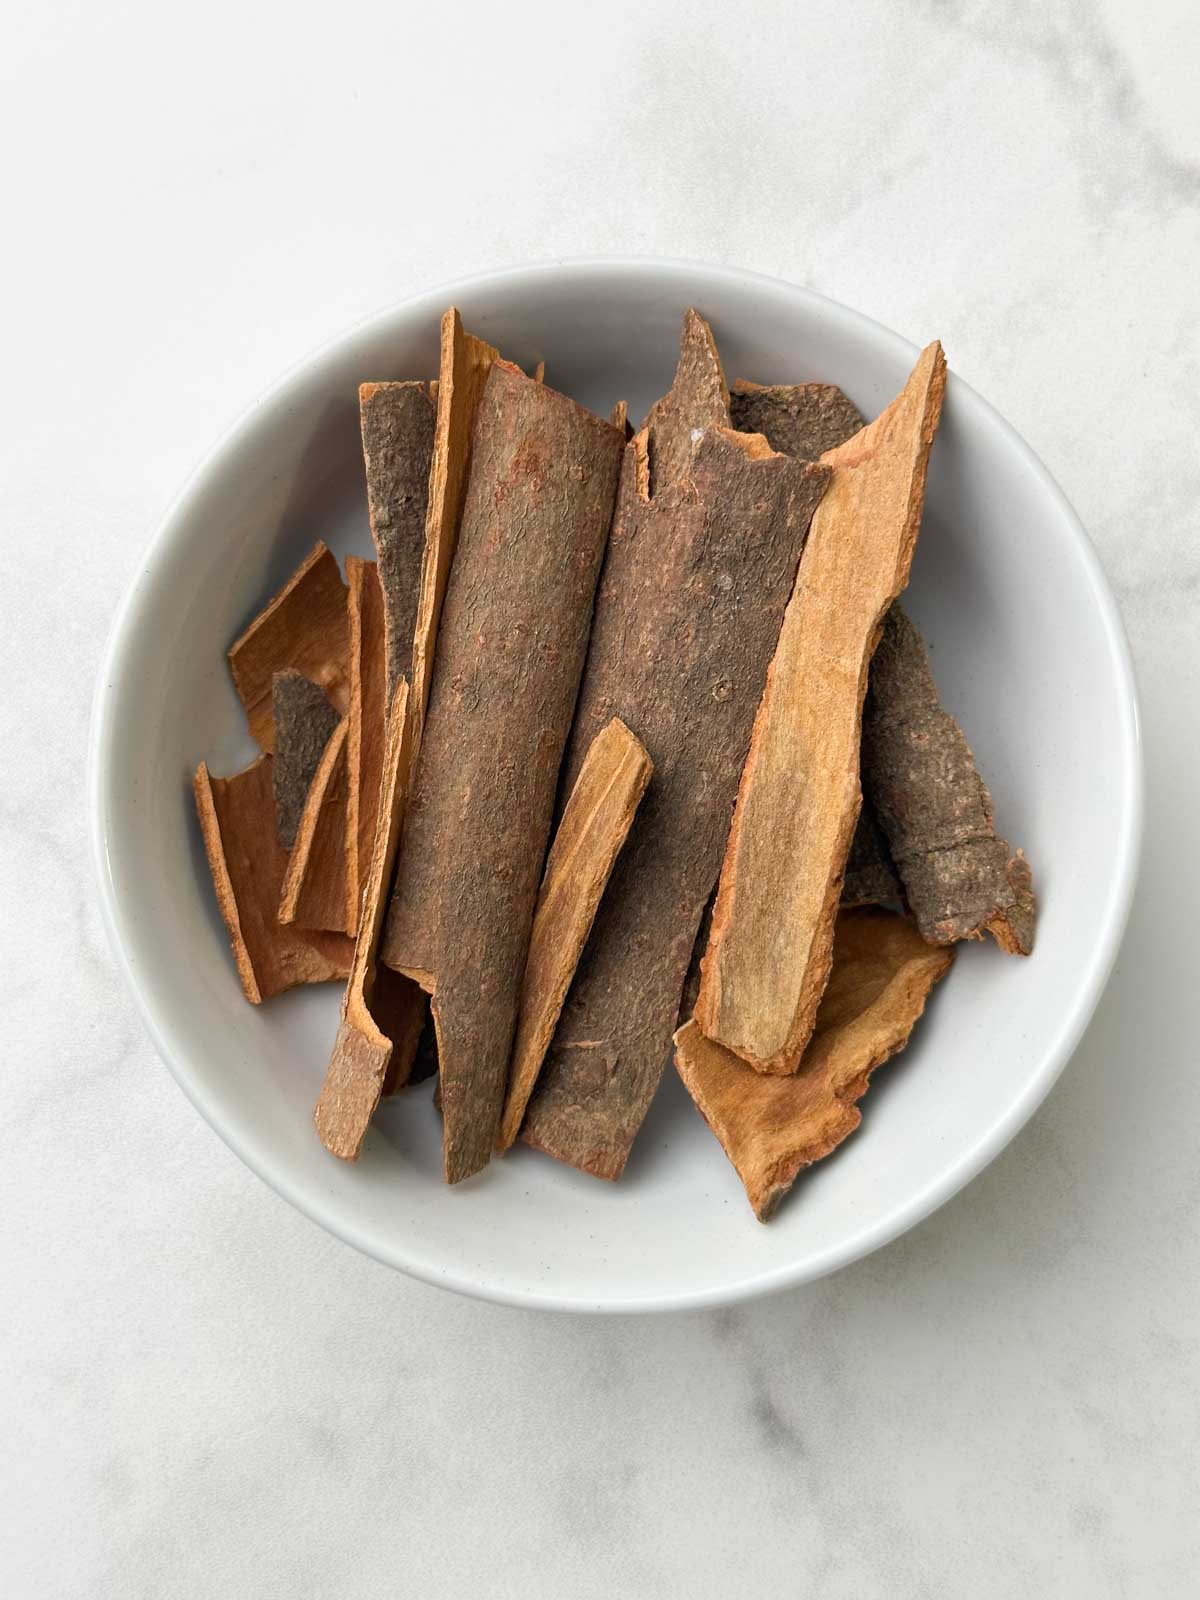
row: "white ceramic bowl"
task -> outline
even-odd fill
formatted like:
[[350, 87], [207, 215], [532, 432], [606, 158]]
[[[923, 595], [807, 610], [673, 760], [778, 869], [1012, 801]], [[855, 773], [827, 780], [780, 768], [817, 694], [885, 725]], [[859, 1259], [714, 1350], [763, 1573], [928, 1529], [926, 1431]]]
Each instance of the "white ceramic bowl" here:
[[523, 365], [544, 357], [549, 382], [601, 411], [625, 397], [635, 418], [670, 384], [681, 310], [693, 303], [711, 320], [729, 374], [759, 381], [834, 380], [871, 417], [899, 390], [917, 352], [905, 339], [809, 291], [741, 272], [666, 261], [602, 261], [522, 268], [438, 288], [372, 320], [303, 363], [248, 412], [207, 458], [167, 515], [117, 619], [98, 686], [91, 765], [91, 812], [96, 861], [113, 944], [160, 1053], [193, 1103], [251, 1168], [314, 1220], [369, 1254], [433, 1283], [511, 1303], [582, 1310], [653, 1310], [718, 1304], [815, 1278], [891, 1240], [952, 1195], [998, 1153], [1043, 1099], [1089, 1020], [1116, 954], [1134, 884], [1140, 839], [1141, 771], [1134, 682], [1117, 610], [1082, 526], [1037, 458], [985, 401], [951, 375], [908, 603], [926, 635], [943, 698], [966, 727], [994, 796], [1000, 829], [1029, 854], [1042, 907], [1036, 952], [1029, 961], [1005, 957], [989, 943], [964, 949], [904, 1055], [880, 1072], [863, 1104], [864, 1125], [834, 1156], [804, 1175], [768, 1227], [755, 1222], [732, 1168], [669, 1069], [621, 1183], [612, 1186], [563, 1167], [524, 1147], [453, 1190], [440, 1182], [440, 1123], [427, 1084], [386, 1104], [353, 1167], [327, 1156], [310, 1118], [337, 1020], [335, 987], [286, 994], [256, 1010], [243, 1001], [210, 885], [191, 804], [190, 775], [202, 756], [218, 774], [236, 770], [253, 755], [225, 668], [224, 649], [319, 536], [338, 553], [370, 554], [355, 394], [361, 380], [435, 375], [439, 312], [453, 301], [469, 326]]

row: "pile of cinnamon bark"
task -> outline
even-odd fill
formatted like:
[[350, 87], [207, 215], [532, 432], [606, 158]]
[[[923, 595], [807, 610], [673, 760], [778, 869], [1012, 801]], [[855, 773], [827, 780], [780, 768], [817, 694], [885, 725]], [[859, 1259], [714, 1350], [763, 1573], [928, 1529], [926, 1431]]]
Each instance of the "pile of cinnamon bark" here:
[[960, 728], [942, 708], [919, 633], [895, 601], [907, 583], [946, 376], [940, 345], [927, 347], [895, 401], [869, 426], [833, 385], [727, 386], [710, 328], [689, 309], [674, 384], [633, 435], [621, 404], [604, 420], [504, 359], [446, 312], [437, 382], [368, 382], [359, 390], [367, 502], [378, 562], [347, 558], [345, 578], [320, 544], [228, 651], [233, 681], [262, 756], [233, 778], [197, 771], [194, 791], [214, 884], [245, 995], [255, 1004], [297, 984], [348, 979], [336, 1040], [314, 1118], [332, 1154], [355, 1160], [380, 1099], [437, 1070], [447, 1181], [466, 1179], [518, 1139], [595, 1176], [618, 1179], [670, 1058], [765, 1220], [796, 1176], [852, 1132], [871, 1070], [903, 1046], [959, 941], [990, 934], [1005, 952], [1030, 953], [1035, 909], [1027, 862], [994, 832], [991, 800]]

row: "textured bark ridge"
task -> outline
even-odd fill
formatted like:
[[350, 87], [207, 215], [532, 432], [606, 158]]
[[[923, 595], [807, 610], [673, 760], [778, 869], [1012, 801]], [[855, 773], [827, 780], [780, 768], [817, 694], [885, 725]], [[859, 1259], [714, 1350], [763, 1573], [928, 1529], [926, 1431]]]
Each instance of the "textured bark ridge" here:
[[347, 788], [346, 751], [348, 720], [342, 719], [325, 747], [305, 800], [283, 882], [278, 915], [280, 923], [294, 923], [301, 928], [353, 933], [355, 927], [348, 914], [346, 834], [347, 830]]
[[351, 556], [345, 561], [349, 590], [350, 652], [350, 701], [348, 717], [346, 838], [344, 844], [347, 866], [345, 879], [350, 929], [357, 928], [363, 888], [369, 875], [380, 797], [389, 694], [385, 648], [386, 616], [385, 601], [376, 564]]
[[904, 892], [869, 798], [865, 794], [848, 855], [840, 902], [843, 907], [874, 905], [904, 905]]
[[272, 702], [275, 737], [275, 756], [272, 767], [277, 832], [284, 849], [292, 850], [308, 793], [323, 753], [340, 720], [337, 712], [321, 688], [293, 668], [274, 674]]
[[763, 434], [773, 450], [811, 461], [850, 438], [864, 426], [864, 418], [837, 386], [818, 383], [764, 386], [738, 380], [731, 391], [730, 404], [733, 425], [742, 432]]
[[920, 521], [929, 454], [944, 392], [946, 362], [936, 342], [923, 352], [904, 390], [877, 420], [822, 458], [834, 473], [829, 491], [816, 511], [754, 728], [725, 855], [696, 1011], [702, 1031], [765, 1072], [794, 1072], [811, 1032], [830, 968], [834, 925], [849, 848], [860, 808], [859, 762], [862, 706], [869, 664], [885, 611], [906, 583]]
[[534, 917], [522, 987], [509, 1079], [497, 1148], [506, 1151], [514, 1142], [561, 1012], [563, 1002], [613, 866], [624, 843], [653, 768], [643, 744], [615, 717], [594, 739], [563, 812], [546, 863]]
[[412, 381], [362, 384], [358, 389], [370, 525], [377, 554], [386, 630], [387, 694], [392, 693], [401, 675], [411, 680], [414, 633], [419, 595], [436, 416], [436, 403], [429, 382]]
[[288, 857], [277, 837], [270, 756], [261, 757], [242, 773], [229, 778], [212, 778], [203, 762], [194, 776], [194, 797], [218, 904], [228, 932], [239, 977], [247, 999], [256, 1004], [294, 986], [345, 977], [350, 968], [352, 942], [344, 934], [301, 931], [278, 922], [277, 914]]
[[437, 662], [382, 958], [432, 995], [445, 1119], [445, 1166], [448, 1182], [465, 1178], [485, 1164], [496, 1141], [519, 994], [560, 764], [585, 655], [595, 584], [611, 514], [621, 451], [621, 435], [611, 425], [505, 364], [495, 363], [488, 374], [475, 423], [469, 481], [438, 639]]
[[[648, 498], [645, 430], [626, 449], [619, 496], [566, 767], [566, 784], [573, 784], [593, 737], [615, 715], [640, 737], [654, 764], [653, 776], [596, 917], [524, 1124], [522, 1138], [557, 1158], [609, 1180], [619, 1176], [665, 1067], [697, 928], [717, 875], [740, 770], [808, 523], [828, 479], [828, 469], [764, 452], [763, 442], [710, 425], [695, 442], [682, 477]], [[701, 362], [694, 412], [688, 398], [699, 340], [689, 325], [671, 406], [655, 410], [680, 417], [679, 432], [690, 434], [689, 415], [702, 427], [712, 404], [711, 370]]]
[[[409, 1008], [397, 1006], [390, 975], [377, 970], [376, 955], [405, 804], [412, 722], [407, 714], [409, 686], [402, 678], [390, 703], [382, 777], [382, 793], [370, 870], [364, 889], [363, 906], [340, 1023], [327, 1072], [314, 1113], [315, 1126], [326, 1149], [343, 1160], [355, 1160], [391, 1068], [394, 1047], [406, 1049], [410, 1060], [417, 1041], [405, 1032], [413, 1025]], [[415, 1028], [419, 1034], [421, 1012], [417, 1011]]]
[[864, 776], [916, 922], [925, 940], [942, 945], [991, 933], [1004, 951], [1028, 955], [1034, 942], [1035, 906], [1029, 866], [994, 830], [992, 801], [961, 729], [940, 703], [920, 634], [898, 606], [890, 608], [873, 662], [864, 716], [863, 745]]
[[832, 971], [819, 1008], [816, 1026], [795, 1074], [781, 1077], [757, 1073], [737, 1056], [707, 1039], [693, 1020], [676, 1034], [676, 1066], [686, 1087], [737, 1171], [756, 1215], [765, 1222], [802, 1169], [828, 1154], [859, 1126], [861, 1116], [856, 1103], [867, 1089], [871, 1071], [904, 1046], [933, 986], [951, 965], [953, 951], [929, 947], [908, 920], [876, 910], [842, 911], [837, 923]]
[[274, 674], [292, 667], [322, 688], [340, 714], [347, 710], [349, 694], [349, 629], [347, 613], [347, 592], [334, 557], [321, 542], [227, 652], [236, 691], [245, 709], [250, 733], [265, 752], [275, 750], [272, 696]]
[[731, 427], [730, 401], [723, 370], [709, 326], [691, 307], [684, 313], [678, 366], [671, 390], [650, 409], [645, 426], [647, 441], [646, 456], [651, 496], [682, 481], [690, 467], [697, 431], [712, 427]]

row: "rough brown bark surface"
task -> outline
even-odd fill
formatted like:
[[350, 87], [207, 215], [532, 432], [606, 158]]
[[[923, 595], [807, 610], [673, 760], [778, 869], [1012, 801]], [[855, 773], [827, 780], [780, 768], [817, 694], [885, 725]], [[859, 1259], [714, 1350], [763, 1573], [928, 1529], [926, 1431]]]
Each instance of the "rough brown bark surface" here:
[[681, 481], [688, 473], [694, 448], [696, 430], [730, 426], [729, 396], [723, 370], [709, 326], [691, 307], [684, 313], [678, 366], [671, 390], [651, 408], [646, 420], [648, 483], [651, 496]]
[[246, 711], [249, 732], [265, 752], [274, 750], [274, 725], [272, 709], [272, 686], [275, 673], [292, 667], [324, 689], [340, 714], [347, 710], [349, 694], [349, 629], [346, 605], [348, 595], [335, 558], [321, 541], [229, 649], [228, 658], [235, 689]]
[[294, 923], [299, 927], [353, 933], [356, 924], [350, 919], [347, 886], [347, 790], [346, 751], [347, 719], [341, 721], [326, 745], [304, 803], [284, 878], [278, 915], [281, 923]]
[[219, 908], [226, 925], [240, 981], [247, 999], [256, 1004], [293, 986], [345, 977], [350, 970], [353, 942], [343, 934], [302, 931], [279, 923], [277, 915], [288, 857], [276, 835], [270, 756], [261, 756], [245, 771], [228, 778], [212, 778], [203, 762], [197, 770], [192, 787]]
[[565, 996], [617, 856], [624, 843], [651, 774], [651, 761], [640, 741], [615, 717], [594, 739], [558, 825], [546, 863], [531, 932], [498, 1145], [504, 1151], [515, 1141], [531, 1094], [560, 1015]]
[[621, 435], [611, 425], [506, 365], [492, 365], [475, 421], [469, 482], [438, 635], [436, 666], [382, 958], [432, 994], [445, 1118], [445, 1166], [448, 1182], [465, 1178], [488, 1162], [498, 1130], [518, 997], [560, 765], [585, 654], [595, 586], [611, 512], [621, 450]]
[[757, 1217], [765, 1222], [802, 1169], [830, 1153], [861, 1123], [857, 1102], [866, 1091], [872, 1070], [904, 1047], [932, 988], [951, 964], [953, 951], [930, 948], [909, 921], [877, 910], [842, 911], [836, 928], [832, 971], [819, 1008], [816, 1026], [795, 1075], [777, 1077], [757, 1073], [737, 1056], [705, 1038], [696, 1022], [689, 1022], [676, 1036], [676, 1066], [686, 1087], [740, 1176]]
[[876, 421], [822, 458], [835, 471], [828, 493], [816, 512], [755, 724], [725, 854], [695, 1016], [706, 1034], [742, 1056], [761, 1072], [794, 1072], [810, 1035], [830, 968], [834, 926], [848, 852], [860, 807], [859, 765], [862, 705], [870, 662], [885, 611], [906, 583], [920, 522], [930, 448], [939, 418], [945, 381], [945, 358], [936, 342], [923, 351], [903, 391]]
[[818, 383], [763, 386], [739, 380], [734, 384], [729, 398], [733, 425], [742, 432], [763, 434], [773, 450], [808, 460], [814, 460], [851, 437], [864, 426], [864, 418], [837, 386]]
[[337, 712], [321, 688], [293, 668], [275, 674], [273, 681], [272, 706], [275, 735], [275, 752], [272, 769], [277, 831], [285, 850], [292, 850], [307, 796], [323, 753], [340, 720]]
[[414, 634], [418, 603], [437, 407], [429, 382], [364, 383], [359, 390], [360, 411], [370, 526], [378, 557], [386, 632], [387, 694], [391, 695], [400, 676], [411, 678]]
[[841, 896], [842, 908], [870, 905], [904, 905], [904, 892], [870, 801], [865, 794], [849, 852]]
[[926, 940], [942, 945], [991, 933], [1006, 952], [1028, 954], [1032, 948], [1036, 912], [1029, 865], [994, 829], [992, 801], [961, 728], [941, 706], [921, 636], [898, 605], [891, 607], [872, 664], [863, 731], [864, 777], [919, 929]]
[[[646, 499], [645, 433], [626, 447], [620, 491], [567, 764], [566, 782], [573, 783], [593, 736], [614, 715], [639, 735], [654, 764], [654, 773], [592, 929], [524, 1125], [522, 1138], [557, 1158], [604, 1178], [618, 1178], [665, 1067], [698, 924], [717, 875], [750, 731], [809, 521], [828, 480], [827, 468], [763, 452], [762, 442], [711, 426], [694, 445], [681, 479]], [[655, 409], [683, 417], [705, 415], [713, 392], [710, 369], [701, 361], [695, 414], [685, 403]], [[675, 401], [691, 386], [697, 338], [686, 331]]]

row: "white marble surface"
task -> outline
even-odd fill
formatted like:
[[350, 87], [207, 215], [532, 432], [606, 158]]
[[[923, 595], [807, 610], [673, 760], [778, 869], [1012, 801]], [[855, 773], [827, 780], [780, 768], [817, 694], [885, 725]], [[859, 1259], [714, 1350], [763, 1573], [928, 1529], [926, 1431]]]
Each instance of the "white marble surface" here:
[[[6, 234], [0, 468], [5, 558], [0, 855], [4, 1092], [0, 1100], [0, 1592], [13, 1600], [202, 1597], [785, 1595], [916, 1600], [932, 1595], [1172, 1597], [1194, 1592], [1198, 1536], [1200, 1003], [1195, 959], [1200, 380], [1195, 300], [1200, 194], [1199, 19], [1189, 0], [740, 3], [553, 5], [212, 4], [193, 14], [139, 0], [104, 8], [57, 0], [7, 12], [0, 33]], [[611, 251], [672, 253], [736, 262], [812, 285], [921, 340], [931, 336], [1042, 453], [1091, 529], [1124, 607], [1142, 681], [1149, 787], [1144, 873], [1122, 959], [1084, 1046], [1034, 1123], [970, 1190], [901, 1242], [826, 1282], [748, 1309], [682, 1318], [591, 1321], [501, 1311], [413, 1284], [336, 1244], [266, 1191], [201, 1123], [158, 1062], [114, 974], [89, 881], [81, 778], [92, 678], [111, 613], [165, 501], [218, 431], [295, 357], [361, 315], [437, 279], [528, 257]]]

